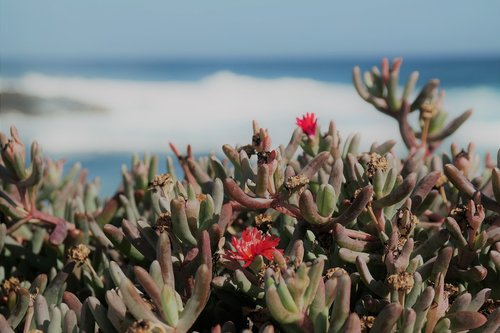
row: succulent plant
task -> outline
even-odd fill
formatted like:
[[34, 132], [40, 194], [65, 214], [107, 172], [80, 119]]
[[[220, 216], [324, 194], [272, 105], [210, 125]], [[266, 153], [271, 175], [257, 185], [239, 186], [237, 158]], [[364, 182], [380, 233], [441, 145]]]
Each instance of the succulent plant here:
[[[381, 70], [374, 68], [361, 80], [359, 68], [354, 68], [354, 82], [359, 95], [378, 110], [396, 119], [409, 154], [397, 157], [393, 140], [371, 145], [369, 151], [360, 151], [360, 134], [342, 139], [333, 120], [324, 131], [313, 113], [299, 118], [288, 145], [273, 146], [270, 132], [254, 121], [248, 145], [223, 145], [223, 157], [212, 155], [196, 157], [189, 145], [185, 155], [172, 143], [173, 156], [166, 156], [166, 170], [160, 170], [158, 156], [132, 157], [131, 165], [121, 167], [122, 182], [113, 197], [102, 199], [99, 195], [99, 180], [87, 180], [87, 173], [78, 163], [64, 173], [64, 162], [44, 158], [37, 142], [32, 144], [29, 159], [17, 130], [13, 126], [10, 137], [0, 133], [0, 332], [272, 332], [498, 332], [500, 325], [500, 150], [496, 162], [488, 155], [483, 170], [473, 144], [462, 150], [453, 143], [450, 154], [436, 154], [436, 147], [470, 116], [469, 110], [445, 126], [437, 80], [430, 81], [410, 104], [409, 99], [419, 74], [412, 74], [400, 99], [397, 95], [400, 59], [390, 65], [384, 58]], [[408, 124], [409, 113], [420, 110], [419, 131]], [[183, 174], [176, 175], [175, 158]]]

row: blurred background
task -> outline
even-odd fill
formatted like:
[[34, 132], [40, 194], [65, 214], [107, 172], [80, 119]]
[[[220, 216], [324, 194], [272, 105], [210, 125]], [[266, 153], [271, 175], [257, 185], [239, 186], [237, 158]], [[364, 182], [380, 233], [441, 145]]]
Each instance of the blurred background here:
[[[0, 131], [6, 132], [11, 125], [16, 125], [27, 145], [36, 138], [48, 156], [74, 161], [79, 160], [91, 170], [91, 176], [101, 176], [103, 194], [110, 195], [119, 182], [119, 168], [122, 163], [127, 163], [131, 152], [167, 154], [170, 140], [182, 148], [191, 143], [196, 153], [221, 153], [222, 144], [245, 144], [251, 140], [251, 120], [255, 119], [270, 131], [275, 144], [287, 143], [295, 125], [295, 117], [314, 111], [323, 129], [334, 119], [343, 138], [352, 132], [361, 132], [364, 146], [399, 137], [396, 123], [376, 111], [358, 97], [351, 83], [351, 69], [358, 64], [365, 70], [379, 64], [382, 57], [403, 57], [402, 81], [414, 70], [420, 71], [419, 88], [431, 78], [439, 78], [446, 92], [445, 107], [452, 118], [469, 108], [474, 108], [474, 115], [451, 139], [462, 146], [473, 140], [482, 153], [495, 153], [500, 142], [500, 1], [398, 1], [394, 0], [334, 2], [330, 1], [192, 1], [188, 2], [151, 0], [146, 2], [109, 0], [65, 1], [16, 1], [0, 0]], [[403, 145], [398, 142], [397, 151], [405, 152]], [[449, 150], [449, 141], [441, 149]]]

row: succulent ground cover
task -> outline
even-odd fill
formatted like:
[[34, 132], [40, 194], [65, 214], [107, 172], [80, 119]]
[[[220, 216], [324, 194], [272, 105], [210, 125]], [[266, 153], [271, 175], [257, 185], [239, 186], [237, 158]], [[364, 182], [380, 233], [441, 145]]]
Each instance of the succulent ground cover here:
[[[362, 76], [359, 68], [353, 69], [354, 84], [360, 96], [379, 111], [395, 119], [408, 152], [398, 157], [394, 151], [395, 140], [372, 144], [369, 151], [360, 151], [360, 135], [341, 138], [333, 121], [327, 124], [308, 114], [297, 118], [297, 127], [287, 145], [274, 145], [269, 132], [255, 121], [246, 146], [223, 145], [224, 159], [213, 155], [195, 158], [189, 146], [185, 154], [171, 144], [176, 161], [167, 156], [165, 172], [157, 156], [133, 157], [130, 167], [123, 167], [121, 188], [106, 201], [99, 197], [99, 182], [87, 179], [87, 172], [77, 164], [64, 172], [63, 162], [46, 159], [36, 141], [26, 148], [14, 126], [9, 135], [0, 133], [0, 332], [242, 332], [465, 332], [499, 332], [500, 320], [500, 151], [496, 161], [487, 155], [482, 167], [472, 143], [464, 150], [452, 144], [450, 153], [438, 154], [435, 149], [471, 115], [470, 110], [447, 123], [437, 80], [429, 81], [411, 101], [418, 74], [412, 73], [401, 94], [398, 90], [401, 59], [389, 63], [385, 58], [380, 69], [375, 67]], [[418, 113], [418, 123], [412, 124], [408, 115]], [[176, 175], [174, 163], [179, 163], [184, 175]]]

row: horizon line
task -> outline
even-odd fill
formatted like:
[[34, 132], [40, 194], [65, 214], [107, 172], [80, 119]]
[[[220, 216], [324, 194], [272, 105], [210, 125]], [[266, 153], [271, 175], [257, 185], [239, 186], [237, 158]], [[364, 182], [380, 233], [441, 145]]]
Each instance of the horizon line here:
[[148, 56], [130, 55], [126, 56], [120, 55], [99, 55], [77, 56], [66, 56], [54, 55], [50, 56], [14, 55], [6, 55], [0, 54], [0, 63], [5, 62], [91, 62], [105, 62], [109, 61], [130, 62], [177, 62], [181, 63], [198, 62], [271, 62], [286, 61], [290, 62], [313, 61], [348, 61], [353, 60], [360, 61], [387, 58], [391, 59], [400, 57], [404, 59], [415, 60], [429, 60], [433, 61], [446, 60], [500, 60], [500, 52], [468, 53], [429, 53], [397, 55], [393, 52], [387, 52], [387, 54], [326, 54], [310, 55], [306, 54], [278, 55], [186, 55], [168, 56], [158, 55]]

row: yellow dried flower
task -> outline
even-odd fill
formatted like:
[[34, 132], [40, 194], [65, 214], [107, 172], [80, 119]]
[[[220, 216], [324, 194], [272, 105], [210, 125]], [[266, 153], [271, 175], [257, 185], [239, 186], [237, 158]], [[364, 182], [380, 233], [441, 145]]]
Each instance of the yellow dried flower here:
[[13, 276], [3, 281], [5, 282], [2, 283], [2, 289], [3, 293], [7, 295], [8, 294], [12, 291], [17, 291], [19, 287], [20, 283], [20, 281], [17, 277], [13, 277]]
[[447, 294], [450, 299], [454, 299], [460, 292], [460, 288], [450, 283], [445, 283], [444, 288], [445, 293]]
[[68, 258], [73, 260], [80, 264], [80, 265], [84, 263], [90, 254], [90, 250], [87, 246], [83, 244], [79, 244], [79, 245], [72, 247], [68, 252]]
[[202, 203], [201, 202], [206, 200], [207, 199], [207, 195], [206, 195], [202, 193], [198, 194], [196, 194], [196, 198], [198, 201], [198, 202]]
[[173, 184], [174, 182], [170, 174], [166, 173], [165, 174], [155, 175], [153, 179], [149, 184], [148, 190], [153, 190], [157, 187], [164, 187]]
[[400, 290], [406, 292], [404, 293], [409, 293], [413, 287], [414, 283], [414, 280], [413, 275], [407, 272], [400, 272], [402, 273], [390, 275], [386, 280], [390, 287], [395, 290]]
[[267, 225], [272, 224], [273, 220], [272, 221], [272, 216], [268, 214], [259, 214], [254, 217], [255, 224], [258, 228], [259, 227]]
[[324, 280], [328, 280], [334, 277], [334, 276], [338, 276], [346, 274], [348, 274], [346, 270], [340, 267], [332, 267], [327, 270], [324, 276]]
[[292, 190], [302, 186], [306, 185], [310, 182], [309, 178], [302, 174], [292, 176], [287, 179], [285, 183], [285, 188], [289, 190]]
[[370, 156], [370, 160], [367, 164], [365, 173], [366, 173], [369, 178], [372, 178], [378, 170], [380, 170], [384, 172], [387, 171], [388, 167], [388, 162], [386, 158], [376, 153], [371, 153]]
[[491, 299], [487, 299], [482, 306], [479, 311], [481, 313], [484, 315], [488, 316], [500, 307], [500, 300], [498, 299], [493, 299], [489, 298]]
[[373, 325], [375, 320], [375, 317], [373, 316], [363, 316], [359, 319], [361, 319], [361, 331], [362, 333], [369, 332]]

